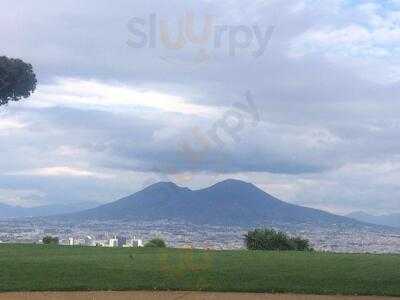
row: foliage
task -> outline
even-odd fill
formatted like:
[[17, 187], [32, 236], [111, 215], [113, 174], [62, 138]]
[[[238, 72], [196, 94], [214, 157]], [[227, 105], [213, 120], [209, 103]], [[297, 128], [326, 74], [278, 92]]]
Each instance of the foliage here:
[[303, 251], [312, 250], [309, 241], [298, 237], [290, 237], [285, 233], [280, 231], [276, 231], [272, 229], [256, 229], [253, 231], [249, 231], [245, 236], [245, 242], [247, 249], [252, 250], [275, 250], [290, 251], [288, 250], [297, 251]]
[[55, 245], [59, 244], [59, 239], [58, 237], [46, 236], [45, 236], [42, 241], [45, 245], [55, 244]]
[[166, 244], [164, 240], [160, 238], [154, 238], [145, 244], [144, 247], [153, 248], [166, 248]]
[[28, 64], [23, 61], [19, 59], [15, 59], [4, 56], [0, 56], [0, 106], [6, 104], [10, 101], [18, 101], [22, 98], [27, 98], [35, 91], [37, 82], [36, 77], [31, 64]]

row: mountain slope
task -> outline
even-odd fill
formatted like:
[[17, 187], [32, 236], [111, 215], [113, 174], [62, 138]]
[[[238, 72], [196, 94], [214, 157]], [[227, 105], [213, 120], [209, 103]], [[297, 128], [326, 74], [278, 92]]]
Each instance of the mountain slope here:
[[236, 180], [226, 180], [205, 189], [193, 191], [187, 188], [183, 188], [171, 183], [158, 183], [150, 186], [139, 192], [115, 202], [76, 214], [75, 218], [90, 219], [125, 219], [141, 221], [149, 221], [167, 219], [202, 224], [229, 225], [247, 225], [279, 223], [342, 224], [358, 223], [353, 220], [318, 210], [294, 205], [284, 202], [264, 192], [252, 184]]
[[28, 207], [12, 206], [0, 203], [0, 218], [12, 218], [35, 217], [39, 217], [56, 215], [63, 214], [72, 213], [80, 211], [97, 206], [96, 202], [88, 202], [86, 203], [81, 203], [78, 205], [65, 205], [61, 204], [33, 207]]
[[0, 218], [4, 218], [11, 217], [17, 215], [19, 211], [19, 207], [16, 207], [0, 203]]
[[395, 227], [400, 228], [400, 214], [396, 214], [382, 215], [378, 216], [372, 215], [362, 212], [354, 212], [349, 214], [348, 213], [347, 217], [363, 222], [380, 225]]

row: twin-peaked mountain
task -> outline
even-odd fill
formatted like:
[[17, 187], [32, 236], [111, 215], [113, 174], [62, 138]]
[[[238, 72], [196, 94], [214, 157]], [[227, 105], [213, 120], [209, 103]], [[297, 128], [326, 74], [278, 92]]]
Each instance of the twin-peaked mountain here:
[[248, 225], [279, 223], [297, 224], [301, 223], [318, 224], [344, 224], [349, 225], [357, 222], [353, 220], [318, 210], [295, 205], [284, 202], [268, 194], [252, 184], [236, 180], [227, 180], [204, 189], [196, 190], [180, 187], [173, 183], [161, 182], [150, 186], [132, 195], [112, 203], [108, 204], [76, 214], [70, 217], [82, 219], [121, 220], [144, 221], [167, 220], [188, 222], [198, 224], [227, 225]]

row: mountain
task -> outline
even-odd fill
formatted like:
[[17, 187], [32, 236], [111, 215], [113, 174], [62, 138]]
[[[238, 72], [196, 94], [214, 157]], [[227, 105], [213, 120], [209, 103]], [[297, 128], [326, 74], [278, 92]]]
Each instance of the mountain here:
[[92, 209], [81, 212], [70, 216], [71, 218], [109, 220], [130, 220], [141, 221], [172, 220], [188, 222], [198, 224], [225, 225], [248, 225], [280, 223], [287, 223], [294, 224], [298, 223], [321, 224], [354, 224], [358, 222], [348, 218], [328, 213], [323, 211], [290, 204], [282, 201], [268, 194], [252, 184], [237, 180], [230, 179], [216, 184], [210, 187], [199, 190], [192, 190], [182, 187], [170, 182], [163, 182], [152, 185], [132, 195], [114, 202]]
[[18, 214], [18, 209], [20, 208], [12, 206], [0, 203], [0, 217], [10, 217]]
[[81, 203], [73, 205], [62, 205], [64, 204], [56, 205], [52, 205], [33, 207], [28, 207], [12, 206], [0, 203], [0, 218], [12, 218], [35, 217], [49, 216], [56, 215], [72, 213], [84, 210], [95, 207], [99, 204], [95, 202], [84, 202], [86, 203]]
[[354, 212], [349, 214], [345, 217], [347, 217], [360, 221], [373, 224], [388, 226], [400, 228], [400, 213], [396, 214], [381, 215], [377, 216], [368, 214], [364, 212]]

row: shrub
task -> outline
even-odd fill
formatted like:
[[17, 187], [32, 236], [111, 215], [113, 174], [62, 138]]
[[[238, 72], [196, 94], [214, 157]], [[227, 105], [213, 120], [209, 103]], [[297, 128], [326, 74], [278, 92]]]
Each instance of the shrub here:
[[310, 243], [309, 241], [305, 239], [301, 239], [300, 237], [293, 237], [295, 238], [291, 238], [291, 242], [293, 243], [295, 248], [294, 250], [301, 251], [314, 250], [310, 247]]
[[144, 245], [144, 247], [153, 248], [166, 248], [166, 244], [164, 240], [160, 238], [156, 238], [151, 240]]
[[57, 237], [47, 236], [45, 237], [44, 237], [42, 241], [44, 243], [42, 244], [48, 245], [53, 244], [58, 245], [59, 243], [59, 238]]
[[27, 98], [35, 91], [37, 82], [35, 73], [34, 72], [32, 66], [19, 59], [8, 58], [4, 56], [0, 56], [0, 106], [6, 104], [10, 101], [18, 101], [22, 98]]
[[267, 250], [298, 251], [304, 251], [311, 250], [309, 241], [298, 237], [290, 237], [285, 233], [280, 231], [276, 231], [272, 229], [256, 229], [253, 231], [249, 231], [245, 236], [245, 242], [247, 249], [252, 250]]

